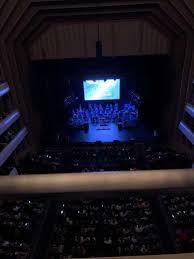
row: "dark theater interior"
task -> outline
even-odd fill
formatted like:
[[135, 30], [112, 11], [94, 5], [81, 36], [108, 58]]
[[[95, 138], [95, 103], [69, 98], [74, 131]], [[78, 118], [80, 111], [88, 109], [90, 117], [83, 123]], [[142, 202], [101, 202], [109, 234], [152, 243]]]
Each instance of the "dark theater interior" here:
[[182, 259], [194, 259], [194, 0], [98, 0], [94, 1], [58, 0], [0, 0], [0, 259], [54, 259], [77, 258]]

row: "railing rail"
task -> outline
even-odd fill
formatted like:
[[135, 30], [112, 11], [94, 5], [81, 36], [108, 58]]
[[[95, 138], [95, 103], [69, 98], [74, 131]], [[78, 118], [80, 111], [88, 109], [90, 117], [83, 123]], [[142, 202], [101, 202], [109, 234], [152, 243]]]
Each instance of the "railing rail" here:
[[186, 189], [194, 190], [194, 169], [182, 169], [180, 170], [164, 170], [142, 171], [132, 171], [101, 173], [73, 173], [57, 174], [23, 175], [14, 177], [8, 176], [0, 176], [0, 197], [21, 195], [23, 196], [38, 195], [39, 197], [52, 196], [68, 195], [72, 193], [78, 197], [83, 194], [90, 193], [118, 192], [131, 191], [165, 191], [171, 189], [177, 189], [181, 190]]
[[21, 143], [23, 141], [27, 134], [27, 130], [28, 129], [24, 128], [22, 129], [21, 129], [10, 143], [8, 143], [0, 153], [0, 166], [2, 166], [11, 155]]
[[181, 121], [178, 127], [180, 131], [181, 131], [184, 136], [185, 134], [185, 136], [192, 144], [193, 146], [194, 144], [194, 134], [188, 126], [182, 121]]
[[190, 116], [194, 118], [194, 106], [190, 104], [187, 104], [185, 108], [185, 110]]
[[4, 119], [0, 122], [0, 135], [2, 135], [9, 127], [13, 125], [13, 124], [20, 116], [19, 112], [18, 111], [14, 111], [11, 113]]
[[7, 83], [4, 83], [0, 84], [0, 97], [1, 97], [8, 93], [9, 91], [9, 87]]

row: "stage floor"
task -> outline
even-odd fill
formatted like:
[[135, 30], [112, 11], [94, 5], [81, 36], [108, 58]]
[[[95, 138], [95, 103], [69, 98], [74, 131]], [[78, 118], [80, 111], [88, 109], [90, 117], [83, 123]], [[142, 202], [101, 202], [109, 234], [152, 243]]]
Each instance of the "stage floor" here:
[[153, 134], [153, 130], [152, 130], [148, 128], [143, 125], [140, 125], [136, 127], [127, 129], [119, 130], [117, 125], [114, 123], [110, 123], [104, 126], [103, 126], [99, 124], [93, 125], [95, 124], [90, 124], [87, 133], [83, 130], [76, 129], [70, 128], [72, 129], [65, 129], [65, 135], [69, 137], [69, 141], [72, 142], [94, 142], [98, 141], [107, 142], [113, 142], [114, 140], [123, 141], [121, 142], [130, 141], [139, 141], [148, 142], [156, 140]]

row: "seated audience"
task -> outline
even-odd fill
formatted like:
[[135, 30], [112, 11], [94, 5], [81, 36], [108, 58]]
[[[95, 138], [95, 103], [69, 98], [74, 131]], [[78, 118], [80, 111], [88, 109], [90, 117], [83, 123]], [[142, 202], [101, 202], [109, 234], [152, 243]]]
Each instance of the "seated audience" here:
[[43, 150], [37, 153], [21, 162], [21, 168], [18, 168], [20, 172], [38, 173], [61, 172], [96, 172], [118, 170], [136, 170], [159, 169], [170, 169], [191, 168], [192, 162], [183, 155], [160, 145], [148, 145], [140, 144], [143, 146], [139, 151], [136, 144], [124, 143], [119, 143], [117, 144], [113, 143], [107, 144], [101, 143], [101, 145], [95, 143], [93, 144], [76, 144], [61, 151], [57, 151]]
[[162, 250], [162, 245], [158, 229], [154, 222], [151, 205], [146, 199], [134, 196], [129, 196], [131, 197], [121, 199], [84, 201], [62, 203], [58, 211], [58, 215], [53, 238], [49, 247], [49, 258], [84, 257], [109, 256], [147, 255], [152, 254], [159, 254]]
[[27, 200], [29, 201], [2, 202], [0, 206], [0, 258], [4, 259], [27, 259], [31, 258], [32, 251], [33, 247], [33, 244], [37, 238], [36, 234], [39, 227], [40, 227], [41, 221], [44, 211], [44, 205], [38, 202]]

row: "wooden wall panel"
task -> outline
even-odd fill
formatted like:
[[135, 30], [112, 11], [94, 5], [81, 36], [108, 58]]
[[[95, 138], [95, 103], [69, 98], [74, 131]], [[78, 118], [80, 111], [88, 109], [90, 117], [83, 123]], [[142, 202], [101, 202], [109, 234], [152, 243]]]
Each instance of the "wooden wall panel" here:
[[[114, 56], [115, 54], [114, 45], [115, 47], [115, 40], [114, 38], [115, 34], [113, 33], [114, 27], [113, 28], [113, 23], [114, 22], [110, 21], [99, 22], [99, 31], [100, 39], [103, 43], [103, 47], [102, 51], [104, 56]], [[95, 43], [98, 36], [97, 36], [97, 32], [96, 34], [97, 37], [96, 36], [93, 40], [93, 43], [91, 44], [95, 45]], [[96, 52], [96, 51], [94, 48], [93, 56], [95, 56]], [[96, 22], [96, 26], [97, 28], [97, 24]]]
[[6, 78], [4, 72], [3, 65], [4, 64], [0, 63], [0, 81], [5, 81]]
[[0, 12], [1, 10], [2, 9], [4, 5], [7, 0], [1, 0], [0, 3]]
[[140, 53], [145, 54], [170, 54], [170, 48], [172, 43], [169, 38], [168, 40], [166, 37], [166, 36], [156, 29], [152, 24], [145, 22], [143, 22], [141, 26], [142, 36], [142, 44], [140, 49]]
[[194, 14], [194, 1], [192, 0], [183, 0], [183, 1], [187, 6], [190, 11]]
[[55, 25], [51, 25], [49, 29], [42, 33], [29, 48], [30, 50], [30, 57], [32, 60], [37, 59], [59, 59], [63, 57], [69, 58], [84, 57], [84, 43], [85, 45], [84, 36], [84, 28], [83, 24], [79, 23], [75, 24], [70, 24], [56, 23]]
[[141, 41], [141, 36], [142, 30], [141, 32], [140, 27], [142, 22], [138, 20], [130, 20], [128, 21], [124, 21], [114, 22], [113, 27], [113, 37], [114, 41], [113, 43], [115, 47], [114, 48], [114, 55], [117, 56], [135, 55], [141, 53], [139, 53]]
[[18, 0], [7, 0], [5, 4], [3, 5], [2, 3], [3, 8], [2, 6], [2, 9], [0, 13], [0, 22], [1, 20], [0, 27], [0, 32], [1, 30], [4, 26], [10, 14], [12, 13], [18, 2]]
[[96, 47], [95, 43], [98, 36], [97, 37], [97, 32], [98, 28], [97, 27], [97, 23], [92, 22], [90, 23], [84, 23], [83, 29], [84, 31], [84, 42], [85, 40], [84, 49], [85, 57], [94, 57], [95, 55]]
[[186, 103], [191, 103], [193, 106], [194, 102], [193, 104], [194, 98], [194, 48], [193, 46], [193, 51], [191, 64], [189, 73], [189, 77], [187, 90]]
[[116, 56], [137, 55], [160, 54], [169, 54], [171, 43], [167, 36], [159, 31], [149, 22], [141, 19], [131, 19], [129, 20], [115, 20], [117, 21], [110, 20], [99, 22], [67, 23], [57, 23], [51, 24], [47, 30], [43, 32], [34, 40], [29, 45], [29, 54], [31, 60], [50, 59], [76, 58], [91, 57], [95, 57], [95, 44], [98, 39], [98, 35], [103, 44], [103, 56]]

